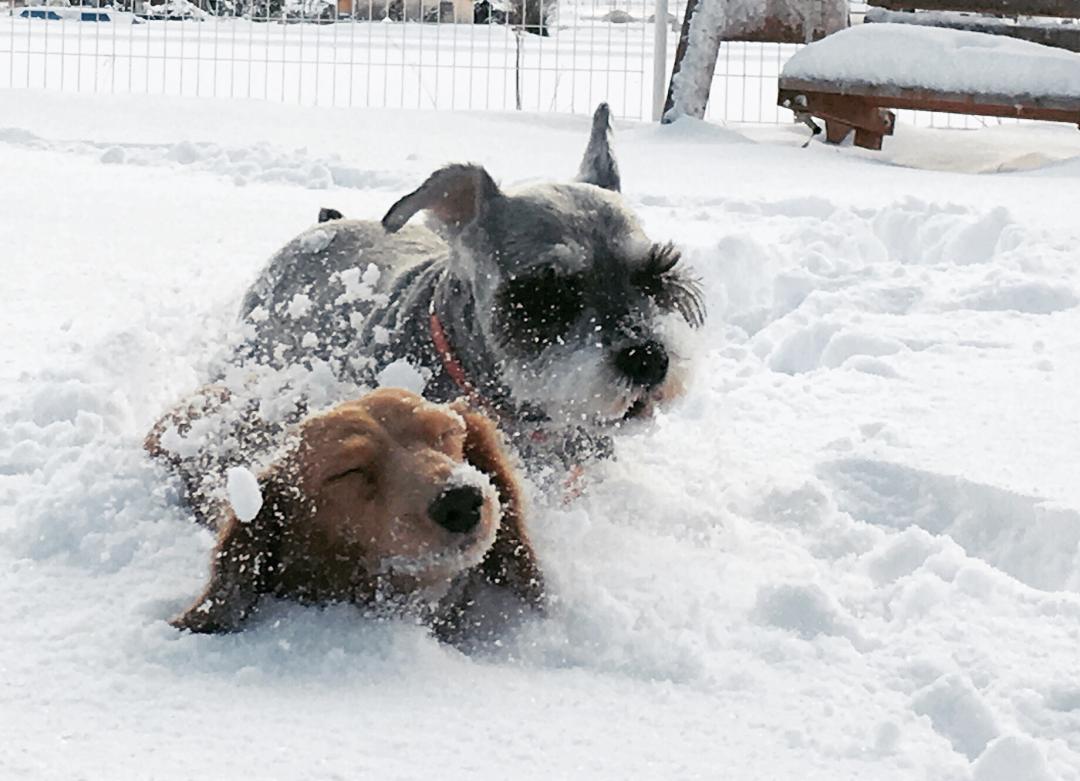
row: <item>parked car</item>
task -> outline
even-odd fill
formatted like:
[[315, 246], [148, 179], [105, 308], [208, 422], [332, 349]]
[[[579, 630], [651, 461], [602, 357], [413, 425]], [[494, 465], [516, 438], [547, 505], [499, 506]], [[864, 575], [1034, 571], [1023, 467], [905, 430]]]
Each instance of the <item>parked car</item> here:
[[141, 24], [144, 20], [137, 18], [134, 14], [115, 10], [110, 8], [93, 8], [54, 6], [33, 6], [24, 8], [16, 15], [20, 18], [29, 19], [38, 19], [52, 21], [68, 21], [101, 23], [105, 22], [129, 24]]

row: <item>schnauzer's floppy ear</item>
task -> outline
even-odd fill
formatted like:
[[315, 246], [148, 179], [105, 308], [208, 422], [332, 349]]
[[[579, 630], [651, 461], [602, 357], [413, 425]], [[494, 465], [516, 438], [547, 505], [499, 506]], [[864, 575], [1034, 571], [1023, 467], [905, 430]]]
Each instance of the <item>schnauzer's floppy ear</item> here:
[[616, 192], [621, 192], [621, 182], [617, 164], [610, 145], [610, 110], [608, 104], [602, 102], [597, 108], [594, 114], [589, 142], [580, 165], [576, 181], [592, 184]]
[[477, 218], [491, 201], [500, 196], [498, 187], [484, 168], [476, 165], [455, 164], [443, 168], [433, 173], [418, 189], [397, 201], [382, 219], [383, 228], [391, 233], [399, 231], [417, 211], [428, 210], [446, 226], [456, 232]]

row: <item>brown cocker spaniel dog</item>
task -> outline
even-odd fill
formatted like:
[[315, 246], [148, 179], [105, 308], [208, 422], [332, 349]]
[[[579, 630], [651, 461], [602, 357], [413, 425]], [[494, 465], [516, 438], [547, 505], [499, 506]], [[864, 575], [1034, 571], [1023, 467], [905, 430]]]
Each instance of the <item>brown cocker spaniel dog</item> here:
[[443, 640], [459, 643], [494, 635], [522, 614], [543, 610], [543, 580], [523, 524], [521, 490], [491, 421], [462, 402], [438, 406], [404, 390], [382, 389], [301, 421], [283, 452], [258, 478], [262, 502], [253, 518], [244, 521], [224, 499], [209, 500], [200, 472], [207, 460], [181, 454], [176, 444], [198, 418], [211, 413], [228, 398], [211, 390], [162, 418], [146, 439], [146, 450], [178, 470], [198, 519], [218, 531], [208, 584], [192, 606], [172, 621], [174, 626], [196, 632], [227, 632], [240, 628], [264, 594], [315, 605], [347, 601], [367, 609], [422, 617]]

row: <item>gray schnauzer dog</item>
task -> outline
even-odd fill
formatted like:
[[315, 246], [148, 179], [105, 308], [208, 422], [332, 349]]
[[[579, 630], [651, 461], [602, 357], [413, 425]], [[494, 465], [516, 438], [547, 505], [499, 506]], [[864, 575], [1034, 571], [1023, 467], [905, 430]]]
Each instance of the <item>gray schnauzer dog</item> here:
[[[320, 223], [293, 240], [275, 255], [243, 299], [242, 314], [246, 335], [237, 355], [243, 367], [261, 364], [277, 369], [324, 364], [341, 383], [369, 387], [389, 365], [405, 360], [425, 379], [424, 396], [440, 403], [465, 395], [496, 418], [532, 470], [539, 464], [569, 467], [608, 453], [610, 432], [626, 420], [648, 415], [654, 404], [671, 398], [680, 391], [688, 357], [678, 349], [678, 332], [703, 324], [704, 306], [698, 282], [681, 268], [675, 247], [650, 241], [620, 195], [620, 176], [610, 145], [609, 107], [602, 103], [595, 112], [590, 139], [575, 182], [533, 185], [505, 193], [482, 166], [453, 164], [434, 172], [419, 188], [397, 201], [380, 222], [345, 219], [325, 209]], [[420, 210], [431, 216], [432, 229], [406, 224]]]

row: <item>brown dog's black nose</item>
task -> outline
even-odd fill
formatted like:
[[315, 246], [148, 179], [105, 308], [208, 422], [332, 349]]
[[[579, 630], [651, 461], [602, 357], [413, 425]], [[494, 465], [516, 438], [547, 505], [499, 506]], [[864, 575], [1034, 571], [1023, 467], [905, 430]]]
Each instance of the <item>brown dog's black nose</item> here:
[[614, 361], [617, 369], [637, 385], [652, 387], [661, 383], [666, 377], [669, 361], [666, 351], [662, 345], [655, 341], [646, 341], [623, 349], [616, 355]]
[[444, 490], [430, 505], [428, 511], [430, 517], [434, 522], [453, 533], [465, 533], [471, 530], [479, 523], [483, 501], [482, 491], [474, 486], [459, 486]]

